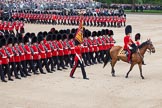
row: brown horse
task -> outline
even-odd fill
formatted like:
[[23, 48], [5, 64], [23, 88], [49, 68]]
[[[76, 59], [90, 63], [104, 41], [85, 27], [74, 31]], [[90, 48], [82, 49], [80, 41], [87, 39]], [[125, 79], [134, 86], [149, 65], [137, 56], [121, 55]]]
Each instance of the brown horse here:
[[[132, 54], [131, 64], [130, 68], [125, 77], [128, 78], [128, 76], [131, 70], [133, 69], [134, 65], [138, 64], [140, 72], [140, 76], [141, 76], [143, 80], [144, 78], [144, 76], [142, 74], [142, 63], [144, 55], [147, 50], [149, 50], [150, 53], [155, 53], [155, 49], [150, 39], [144, 42], [139, 46], [137, 51], [136, 52]], [[112, 72], [112, 76], [115, 77], [115, 72], [114, 67], [116, 63], [119, 60], [123, 60], [121, 61], [127, 62], [127, 58], [126, 54], [125, 56], [122, 56], [119, 54], [123, 48], [120, 46], [116, 46], [112, 47], [111, 49], [109, 49], [107, 54], [104, 60], [104, 64], [103, 69], [106, 66], [109, 61], [110, 61], [112, 69], [111, 74]]]

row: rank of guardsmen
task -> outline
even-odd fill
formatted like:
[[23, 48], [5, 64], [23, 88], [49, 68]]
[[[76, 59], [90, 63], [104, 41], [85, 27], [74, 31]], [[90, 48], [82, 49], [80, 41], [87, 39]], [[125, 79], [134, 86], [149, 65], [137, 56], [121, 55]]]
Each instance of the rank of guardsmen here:
[[[41, 74], [52, 73], [56, 71], [60, 71], [68, 68], [75, 68], [70, 75], [70, 77], [73, 77], [74, 71], [75, 70], [77, 65], [74, 65], [76, 53], [77, 52], [76, 48], [80, 48], [79, 51], [80, 55], [82, 55], [83, 63], [80, 64], [80, 61], [78, 66], [81, 66], [83, 70], [83, 67], [93, 65], [98, 63], [102, 63], [104, 59], [104, 55], [106, 54], [106, 50], [114, 46], [115, 41], [113, 38], [114, 34], [112, 30], [104, 29], [100, 31], [92, 31], [92, 32], [87, 29], [84, 28], [83, 31], [84, 42], [79, 46], [75, 44], [75, 40], [74, 40], [77, 30], [78, 29], [72, 28], [74, 29], [59, 30], [59, 31], [54, 28], [53, 28], [48, 32], [46, 31], [40, 32], [37, 34], [33, 33], [25, 32], [23, 27], [16, 32], [18, 33], [10, 32], [10, 29], [1, 30], [0, 33], [0, 72], [1, 80], [4, 82], [11, 81], [15, 80], [12, 78], [18, 79], [25, 78], [32, 75], [32, 74], [36, 75]], [[85, 74], [85, 72], [83, 78], [87, 79]], [[16, 26], [16, 24], [13, 28], [13, 30]], [[5, 79], [8, 78], [8, 80]]]
[[84, 23], [84, 26], [88, 26], [105, 27], [121, 27], [126, 25], [126, 15], [124, 14], [122, 15], [118, 14], [110, 15], [104, 16], [106, 15], [100, 16], [94, 16], [76, 15], [68, 15], [56, 14], [56, 12], [40, 11], [30, 11], [27, 10], [23, 11], [13, 11], [12, 14], [12, 18], [15, 20], [22, 20], [26, 22], [26, 23], [41, 24], [50, 24], [57, 25], [55, 24], [62, 25], [79, 25], [80, 18], [81, 19], [82, 19]]

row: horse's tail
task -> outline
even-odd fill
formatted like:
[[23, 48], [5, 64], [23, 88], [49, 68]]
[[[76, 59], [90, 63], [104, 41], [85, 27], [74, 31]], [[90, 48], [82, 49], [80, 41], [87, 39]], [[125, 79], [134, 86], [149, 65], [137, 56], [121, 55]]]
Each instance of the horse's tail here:
[[103, 69], [107, 64], [111, 59], [110, 50], [109, 48], [105, 58], [104, 59], [104, 64]]

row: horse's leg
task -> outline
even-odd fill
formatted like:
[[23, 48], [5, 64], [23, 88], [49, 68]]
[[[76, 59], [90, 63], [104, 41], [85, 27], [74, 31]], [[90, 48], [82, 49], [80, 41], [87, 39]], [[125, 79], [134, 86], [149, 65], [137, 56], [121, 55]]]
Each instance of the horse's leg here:
[[141, 76], [143, 80], [144, 78], [144, 76], [142, 74], [142, 63], [138, 64], [140, 72], [140, 76]]
[[129, 70], [126, 75], [125, 78], [128, 78], [128, 76], [130, 72], [133, 68], [135, 64], [133, 63], [132, 63]]
[[115, 71], [114, 67], [117, 61], [118, 60], [112, 60], [111, 63], [112, 70], [111, 73], [114, 78], [115, 76]]

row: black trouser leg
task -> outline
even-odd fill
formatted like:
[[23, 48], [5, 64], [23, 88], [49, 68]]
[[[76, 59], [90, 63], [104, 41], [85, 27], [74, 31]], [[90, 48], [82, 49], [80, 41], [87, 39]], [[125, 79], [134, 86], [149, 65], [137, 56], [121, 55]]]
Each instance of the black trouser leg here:
[[9, 81], [11, 79], [11, 75], [9, 67], [9, 64], [4, 64], [3, 63], [2, 68], [4, 71], [4, 75], [7, 74], [8, 76]]
[[28, 62], [30, 67], [35, 75], [36, 71], [33, 61], [34, 60], [29, 60], [26, 62]]
[[0, 65], [0, 72], [1, 80], [4, 81], [5, 79], [5, 78], [4, 75], [5, 77], [4, 72], [2, 68], [2, 65]]
[[47, 59], [45, 58], [46, 59], [41, 59], [43, 68], [45, 65], [45, 67], [47, 71], [47, 72], [51, 72], [50, 71], [49, 67], [47, 63]]
[[80, 66], [82, 71], [83, 78], [87, 78], [84, 66], [82, 61], [79, 61]]
[[51, 71], [55, 70], [54, 69], [54, 63], [52, 62], [54, 62], [52, 58], [53, 57], [48, 58], [48, 68], [50, 64], [51, 66]]
[[10, 71], [11, 75], [13, 75], [13, 71], [16, 78], [18, 76], [18, 72], [17, 71], [15, 62], [10, 62], [9, 65], [10, 68], [11, 66]]
[[24, 73], [26, 76], [30, 76], [28, 72], [27, 71], [26, 61], [24, 60], [25, 61], [21, 61], [22, 69]]
[[16, 62], [17, 66], [17, 71], [21, 71], [20, 72], [21, 77], [25, 77], [25, 75], [21, 66], [21, 63], [20, 62]]

